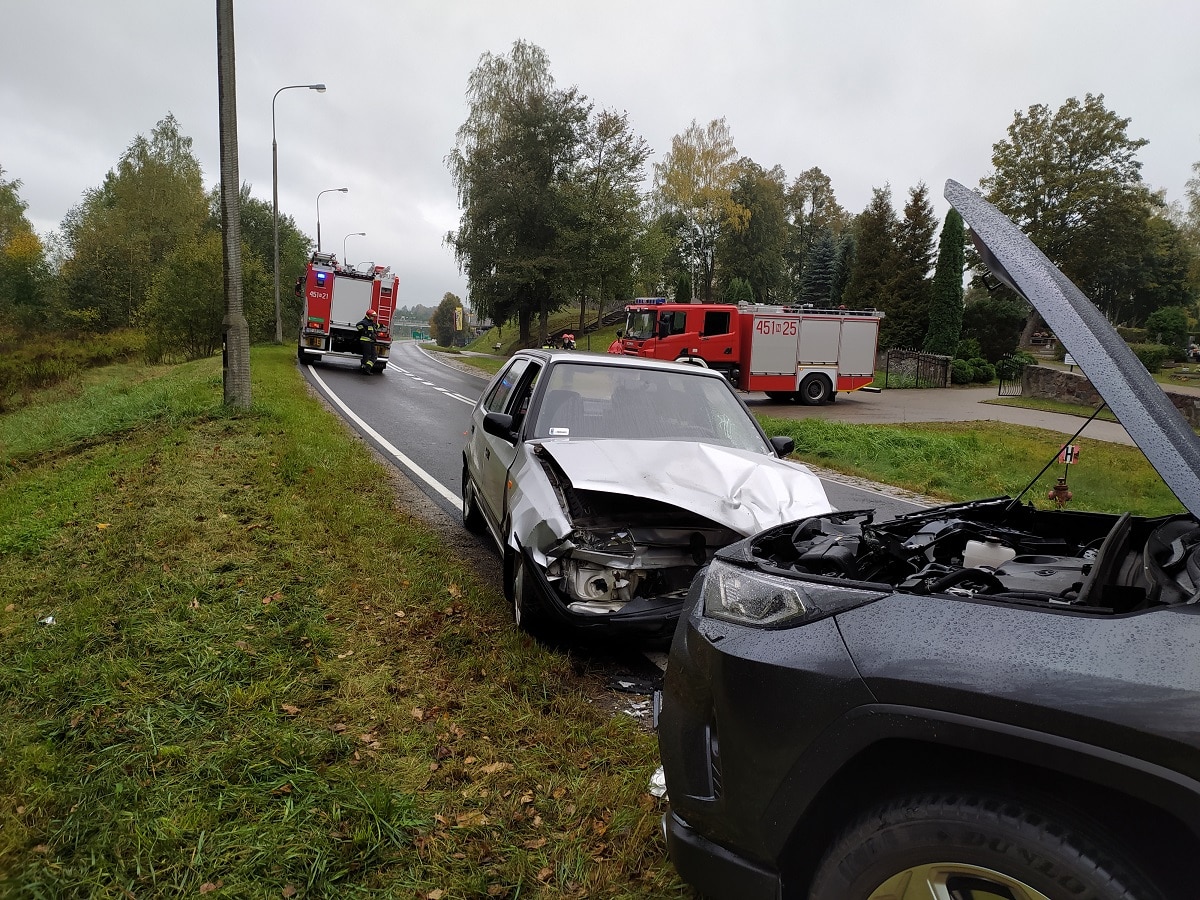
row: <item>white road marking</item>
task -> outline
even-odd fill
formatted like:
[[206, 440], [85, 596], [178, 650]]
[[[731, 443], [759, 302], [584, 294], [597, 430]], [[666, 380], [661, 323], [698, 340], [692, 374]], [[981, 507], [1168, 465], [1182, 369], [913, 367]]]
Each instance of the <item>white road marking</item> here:
[[430, 387], [446, 396], [469, 405], [474, 405], [476, 400], [451, 391], [425, 379], [407, 370], [397, 366], [392, 366], [393, 370], [410, 378], [422, 385]]
[[418, 477], [445, 499], [456, 507], [462, 508], [462, 499], [439, 482], [432, 476], [388, 441], [351, 410], [329, 387], [310, 364], [309, 371], [325, 393], [343, 412], [347, 417], [353, 421], [408, 470]]

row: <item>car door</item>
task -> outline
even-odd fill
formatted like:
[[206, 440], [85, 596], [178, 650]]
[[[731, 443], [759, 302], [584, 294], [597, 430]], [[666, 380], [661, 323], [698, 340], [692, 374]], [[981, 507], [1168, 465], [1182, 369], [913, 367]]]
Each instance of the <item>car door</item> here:
[[[490, 393], [478, 408], [472, 422], [471, 443], [478, 448], [477, 469], [477, 483], [482, 508], [494, 533], [498, 535], [505, 515], [506, 481], [520, 444], [519, 437], [541, 366], [537, 361], [527, 358], [518, 358], [509, 369], [501, 389]], [[513, 437], [509, 439], [486, 433], [481, 422], [488, 412], [498, 412], [513, 416]]]

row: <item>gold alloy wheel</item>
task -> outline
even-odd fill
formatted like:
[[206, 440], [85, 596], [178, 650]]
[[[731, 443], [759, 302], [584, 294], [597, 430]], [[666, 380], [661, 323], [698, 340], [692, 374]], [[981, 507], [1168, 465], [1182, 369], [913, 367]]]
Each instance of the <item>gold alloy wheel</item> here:
[[990, 869], [961, 863], [941, 862], [912, 867], [889, 878], [869, 895], [867, 900], [1051, 900], [1048, 896], [1011, 877]]

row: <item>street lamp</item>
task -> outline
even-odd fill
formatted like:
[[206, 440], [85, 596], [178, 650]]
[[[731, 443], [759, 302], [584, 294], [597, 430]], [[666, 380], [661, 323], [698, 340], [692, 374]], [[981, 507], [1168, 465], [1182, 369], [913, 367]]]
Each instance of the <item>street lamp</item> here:
[[348, 186], [334, 189], [328, 189], [318, 192], [316, 199], [317, 227], [317, 252], [321, 251], [321, 232], [320, 225], [319, 202], [320, 196], [325, 193], [332, 192], [340, 192], [344, 193], [348, 192]]
[[344, 238], [343, 245], [343, 256], [342, 260], [344, 265], [348, 266], [348, 258], [346, 248], [346, 242], [349, 236], [366, 236], [365, 232], [348, 233]]
[[273, 254], [275, 317], [275, 343], [282, 343], [282, 330], [279, 276], [278, 202], [277, 147], [275, 132], [275, 100], [283, 90], [302, 88], [324, 93], [327, 87], [322, 83], [307, 85], [292, 85], [283, 87], [276, 91], [272, 100], [272, 140], [273, 184]]

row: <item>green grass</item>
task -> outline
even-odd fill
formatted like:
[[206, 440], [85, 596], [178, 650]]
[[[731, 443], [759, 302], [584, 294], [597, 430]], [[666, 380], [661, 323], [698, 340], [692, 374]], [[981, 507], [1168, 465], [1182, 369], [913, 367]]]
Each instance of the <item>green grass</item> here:
[[[1092, 415], [1094, 408], [1046, 398], [1020, 396], [1018, 397], [1000, 397], [983, 402], [991, 404], [1024, 408], [1077, 416], [1086, 418]], [[1109, 409], [1105, 408], [1096, 416], [1097, 420], [1116, 422], [1116, 417]]]
[[[948, 500], [966, 500], [1007, 494], [1015, 497], [1057, 452], [1065, 437], [1036, 428], [988, 422], [853, 425], [817, 419], [784, 419], [761, 416], [760, 420], [769, 435], [790, 435], [795, 440], [797, 458], [831, 469]], [[1070, 506], [1074, 509], [1154, 515], [1178, 512], [1183, 508], [1137, 448], [1080, 437], [1075, 443], [1081, 448], [1080, 462], [1070, 467], [1069, 482], [1075, 496]], [[1026, 497], [1042, 508], [1050, 508], [1046, 493], [1067, 467], [1055, 463]]]
[[219, 359], [156, 369], [128, 366], [99, 371], [64, 402], [35, 405], [0, 418], [5, 463], [0, 480], [0, 720], [0, 896], [115, 897], [211, 893], [219, 897], [353, 897], [658, 897], [687, 896], [668, 864], [656, 828], [662, 806], [645, 792], [657, 759], [653, 737], [590, 702], [574, 659], [536, 646], [512, 629], [502, 597], [425, 525], [396, 507], [384, 470], [301, 386], [290, 347], [253, 350], [254, 408], [244, 413], [222, 408]]

